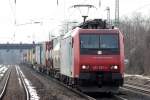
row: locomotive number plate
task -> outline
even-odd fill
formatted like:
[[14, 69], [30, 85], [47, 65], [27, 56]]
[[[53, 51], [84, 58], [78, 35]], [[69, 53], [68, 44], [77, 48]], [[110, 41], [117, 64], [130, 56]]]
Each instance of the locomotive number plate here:
[[95, 70], [104, 70], [109, 69], [105, 66], [93, 66], [92, 69]]

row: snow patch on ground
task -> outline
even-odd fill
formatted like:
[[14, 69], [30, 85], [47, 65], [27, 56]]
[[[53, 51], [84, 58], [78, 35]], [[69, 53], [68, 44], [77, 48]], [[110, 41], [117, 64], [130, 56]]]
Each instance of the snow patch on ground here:
[[9, 66], [7, 65], [0, 65], [0, 78], [2, 78], [8, 69]]

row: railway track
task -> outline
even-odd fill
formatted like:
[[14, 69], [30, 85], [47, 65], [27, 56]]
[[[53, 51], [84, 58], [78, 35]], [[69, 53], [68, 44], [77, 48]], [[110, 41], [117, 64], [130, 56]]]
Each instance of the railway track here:
[[123, 95], [119, 94], [105, 93], [89, 93], [87, 94], [91, 96], [92, 97], [96, 99], [94, 100], [129, 100]]
[[3, 97], [6, 91], [6, 90], [10, 76], [11, 72], [11, 69], [9, 67], [9, 71], [8, 71], [6, 79], [4, 85], [0, 94], [0, 100], [2, 100]]
[[[89, 96], [89, 95], [79, 91], [79, 90], [73, 88], [68, 86], [65, 84], [57, 80], [47, 76], [47, 75], [44, 74], [44, 76], [45, 76], [59, 84], [67, 88], [73, 92], [74, 92], [83, 97], [87, 99], [88, 100], [100, 100], [102, 99], [96, 96]], [[112, 99], [117, 100], [129, 100], [125, 98], [119, 95], [114, 94], [116, 95], [112, 94]], [[42, 74], [44, 73], [39, 73]], [[107, 100], [107, 98], [105, 99]]]
[[140, 87], [147, 89], [149, 89], [150, 91], [150, 86], [148, 85], [144, 85], [135, 83], [129, 82], [124, 83], [127, 84]]
[[[84, 93], [80, 91], [65, 84], [59, 81], [58, 80], [51, 77], [46, 74], [39, 72], [38, 73], [47, 78], [62, 86], [77, 94], [81, 96], [82, 97], [83, 97], [88, 100], [100, 100], [102, 99], [96, 96], [91, 96], [88, 94]], [[114, 99], [115, 100], [129, 100], [119, 95], [112, 95], [112, 99], [110, 100]], [[105, 98], [106, 100], [109, 98]]]
[[30, 100], [30, 96], [29, 91], [25, 82], [24, 77], [23, 79], [23, 74], [21, 72], [18, 68], [17, 66], [16, 68], [17, 72], [21, 80], [21, 82], [24, 88], [26, 95], [26, 100]]
[[[9, 98], [14, 98], [14, 95], [11, 93], [15, 91], [15, 92], [19, 90], [15, 90], [15, 89], [19, 89], [19, 87], [15, 87], [15, 88], [13, 91], [12, 87], [13, 89], [13, 84], [20, 84], [22, 85], [23, 92], [22, 92], [19, 94], [20, 93], [16, 94], [19, 95], [22, 93], [25, 93], [23, 96], [18, 96], [18, 98], [15, 97], [16, 100], [22, 99], [26, 100], [30, 100], [30, 97], [29, 92], [26, 85], [22, 75], [18, 69], [17, 67], [15, 68], [9, 68], [9, 73], [8, 71], [7, 77], [4, 84], [2, 91], [0, 94], [0, 100], [7, 100]], [[16, 83], [17, 81], [14, 83], [13, 82], [12, 80], [16, 80], [11, 78], [14, 78], [12, 76], [15, 74], [13, 73], [17, 74], [16, 77], [18, 74], [18, 83]], [[18, 72], [16, 73], [11, 71], [14, 70], [12, 71], [16, 70]], [[17, 78], [15, 79], [17, 80]]]
[[115, 98], [118, 100], [129, 100], [123, 97], [118, 95], [114, 95], [114, 99]]
[[150, 96], [150, 87], [149, 86], [145, 86], [133, 83], [128, 83], [124, 84], [125, 85], [121, 88], [127, 90], [128, 90], [132, 92], [144, 95], [149, 96]]

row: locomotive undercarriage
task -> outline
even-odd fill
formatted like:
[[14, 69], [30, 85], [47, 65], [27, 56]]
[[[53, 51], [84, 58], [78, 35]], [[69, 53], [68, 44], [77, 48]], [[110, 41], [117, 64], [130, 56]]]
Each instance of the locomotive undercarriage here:
[[[114, 92], [116, 93], [119, 87], [123, 85], [123, 79], [121, 73], [117, 73], [105, 72], [92, 72], [94, 73], [84, 72], [80, 73], [79, 78], [73, 78], [60, 74], [58, 70], [48, 70], [48, 73], [47, 74], [56, 79], [57, 79], [65, 84], [74, 88], [76, 88], [84, 92], [84, 91], [88, 92], [86, 91], [93, 92], [97, 91], [100, 92], [110, 92], [114, 93]], [[37, 71], [43, 72], [43, 70], [39, 70]]]
[[81, 72], [79, 77], [80, 81], [80, 85], [85, 86], [94, 86], [92, 85], [96, 86], [95, 85], [100, 87], [101, 88], [103, 86], [111, 86], [118, 87], [123, 85], [123, 78], [121, 74], [121, 73], [104, 72], [95, 72], [91, 73], [90, 71], [90, 73], [86, 72], [82, 72], [82, 74]]
[[83, 87], [92, 86], [98, 86], [100, 88], [104, 86], [118, 87], [123, 85], [123, 79], [121, 73], [114, 73], [106, 72], [108, 73], [101, 72], [93, 73], [95, 72], [91, 73], [91, 72], [89, 73], [85, 72], [80, 73], [79, 78], [73, 78], [60, 74], [58, 70], [53, 70], [52, 72], [52, 69], [50, 73], [49, 71], [49, 75], [61, 81], [66, 84], [74, 87], [79, 86], [85, 86]]

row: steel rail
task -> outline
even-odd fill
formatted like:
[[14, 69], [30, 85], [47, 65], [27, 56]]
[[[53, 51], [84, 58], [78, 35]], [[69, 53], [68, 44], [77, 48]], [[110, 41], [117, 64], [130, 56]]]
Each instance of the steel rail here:
[[21, 72], [18, 68], [17, 66], [16, 68], [18, 71], [19, 77], [20, 75], [21, 82], [25, 91], [26, 95], [26, 100], [30, 100], [30, 94], [26, 84], [23, 76]]
[[[3, 86], [1, 93], [0, 94], [0, 100], [2, 100], [2, 99], [5, 94], [8, 84], [11, 72], [12, 69], [9, 69], [9, 70], [6, 80], [4, 84], [4, 88]], [[6, 71], [6, 73], [7, 73], [7, 72]]]
[[[67, 85], [60, 81], [59, 81], [56, 79], [52, 77], [47, 75], [47, 74], [34, 70], [32, 70], [39, 74], [50, 80], [51, 80], [60, 85], [64, 87], [77, 94], [81, 96], [82, 97], [83, 97], [88, 100], [97, 100], [97, 98], [92, 97], [82, 92], [81, 92], [78, 90]], [[118, 100], [129, 100], [125, 98], [117, 95], [114, 95], [112, 96]]]
[[139, 87], [134, 85], [124, 84], [125, 85], [121, 88], [124, 89], [125, 89], [135, 93], [137, 93], [140, 94], [138, 93], [145, 95], [150, 96], [150, 89], [148, 90], [147, 88]]
[[124, 83], [127, 84], [140, 87], [147, 89], [150, 89], [150, 86], [148, 85], [144, 85], [135, 83], [129, 82]]
[[112, 95], [118, 100], [129, 100], [125, 98], [117, 95]]

